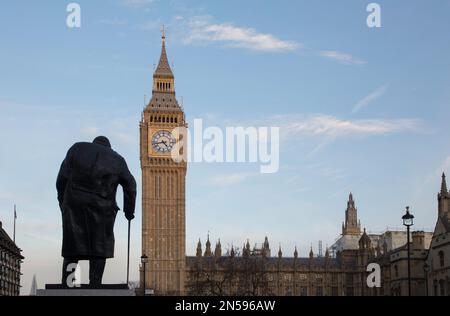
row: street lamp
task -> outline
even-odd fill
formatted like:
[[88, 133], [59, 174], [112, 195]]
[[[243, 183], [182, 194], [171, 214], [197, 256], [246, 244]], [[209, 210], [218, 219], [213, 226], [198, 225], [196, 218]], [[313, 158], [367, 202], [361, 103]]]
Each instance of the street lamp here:
[[146, 265], [148, 262], [148, 258], [145, 254], [141, 256], [141, 262], [143, 266], [143, 293], [145, 297], [146, 295]]
[[410, 207], [406, 207], [406, 214], [402, 217], [403, 221], [403, 225], [407, 227], [407, 241], [408, 261], [408, 296], [411, 296], [411, 277], [410, 256], [410, 227], [414, 225], [414, 217], [410, 212]]
[[427, 262], [425, 262], [424, 267], [425, 276], [426, 288], [426, 296], [429, 296], [429, 292], [428, 279], [428, 274], [430, 270], [430, 267]]

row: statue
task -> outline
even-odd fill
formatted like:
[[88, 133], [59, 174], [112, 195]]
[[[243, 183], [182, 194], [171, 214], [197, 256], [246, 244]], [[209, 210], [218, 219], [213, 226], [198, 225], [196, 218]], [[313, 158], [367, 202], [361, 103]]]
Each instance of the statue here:
[[101, 286], [106, 260], [114, 257], [114, 246], [115, 242], [113, 229], [117, 213], [120, 209], [116, 202], [116, 194], [118, 185], [122, 185], [124, 196], [124, 211], [126, 219], [130, 221], [134, 219], [136, 192], [136, 181], [130, 172], [124, 159], [119, 154], [112, 150], [109, 140], [102, 136], [97, 138], [91, 143], [77, 143], [69, 150], [66, 157], [61, 166], [56, 183], [59, 203], [62, 214], [63, 234], [62, 255], [64, 259], [62, 275], [62, 286], [70, 286], [67, 280], [72, 272], [67, 270], [70, 264], [77, 265], [79, 260], [89, 260], [90, 264], [89, 278], [91, 287]]

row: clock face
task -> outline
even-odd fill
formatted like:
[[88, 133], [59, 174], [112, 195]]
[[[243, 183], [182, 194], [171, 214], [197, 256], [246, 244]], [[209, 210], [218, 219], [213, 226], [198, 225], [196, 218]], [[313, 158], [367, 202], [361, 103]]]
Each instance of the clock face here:
[[155, 133], [152, 139], [152, 144], [153, 148], [156, 152], [164, 154], [169, 153], [171, 152], [176, 143], [177, 142], [175, 138], [170, 132], [166, 131], [157, 131], [159, 132]]

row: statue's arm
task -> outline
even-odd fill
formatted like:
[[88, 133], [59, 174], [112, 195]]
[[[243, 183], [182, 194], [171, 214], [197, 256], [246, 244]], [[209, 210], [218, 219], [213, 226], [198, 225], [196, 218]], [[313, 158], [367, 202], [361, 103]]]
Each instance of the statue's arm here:
[[58, 200], [60, 205], [63, 203], [64, 199], [64, 194], [68, 179], [67, 172], [67, 165], [66, 160], [64, 160], [60, 168], [60, 170], [58, 174], [56, 185], [58, 196]]
[[58, 200], [60, 205], [63, 203], [64, 199], [64, 195], [69, 177], [70, 173], [70, 162], [72, 158], [73, 148], [74, 147], [72, 147], [67, 154], [66, 157], [62, 163], [57, 177], [56, 185], [58, 197]]
[[136, 196], [137, 187], [135, 179], [129, 170], [129, 169], [124, 159], [122, 165], [122, 171], [120, 176], [119, 183], [122, 186], [124, 195], [124, 207], [123, 209], [125, 214], [130, 216], [134, 215], [135, 210]]

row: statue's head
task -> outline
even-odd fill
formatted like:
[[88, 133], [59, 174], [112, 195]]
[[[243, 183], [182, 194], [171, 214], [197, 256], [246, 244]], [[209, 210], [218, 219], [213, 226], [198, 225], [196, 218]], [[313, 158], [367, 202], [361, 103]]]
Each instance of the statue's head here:
[[95, 138], [93, 142], [95, 144], [101, 145], [106, 147], [111, 148], [111, 144], [108, 138], [104, 136], [100, 136], [96, 138]]

